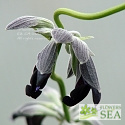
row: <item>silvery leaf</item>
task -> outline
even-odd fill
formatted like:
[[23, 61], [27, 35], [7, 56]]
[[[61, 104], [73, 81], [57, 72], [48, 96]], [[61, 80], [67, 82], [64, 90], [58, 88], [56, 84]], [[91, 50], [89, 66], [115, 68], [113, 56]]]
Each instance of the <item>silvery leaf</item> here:
[[82, 64], [87, 62], [90, 56], [89, 51], [87, 44], [83, 41], [76, 37], [74, 37], [74, 39], [72, 43], [71, 43], [73, 51], [74, 51], [75, 55], [80, 63], [82, 63]]
[[36, 66], [38, 70], [41, 74], [48, 74], [52, 72], [52, 69], [56, 59], [56, 44], [54, 40], [53, 40], [38, 54]]
[[72, 33], [72, 35], [77, 37], [81, 37], [81, 34], [77, 31], [70, 31], [68, 32]]
[[68, 65], [67, 74], [67, 78], [69, 78], [74, 74], [72, 68], [72, 58], [70, 57]]
[[57, 112], [60, 116], [63, 116], [63, 109], [61, 108], [57, 105], [56, 104], [55, 102], [39, 101], [34, 101], [36, 102], [31, 102], [26, 104], [25, 106], [27, 106], [31, 105], [29, 106], [34, 105], [38, 105], [36, 104], [44, 106], [47, 108]]
[[51, 101], [55, 103], [57, 106], [62, 107], [62, 103], [60, 95], [57, 90], [54, 89], [50, 87], [46, 86], [43, 91], [43, 94], [48, 97]]
[[87, 36], [83, 37], [80, 37], [81, 40], [86, 40], [94, 38], [93, 36]]
[[91, 57], [90, 57], [88, 61], [86, 63], [82, 64], [80, 64], [80, 68], [82, 76], [90, 86], [98, 90], [99, 92], [100, 90], [100, 88], [98, 79], [95, 67]]
[[39, 30], [35, 33], [37, 33], [42, 35], [49, 40], [51, 40], [52, 37], [51, 34], [52, 29], [48, 28], [43, 28]]
[[63, 109], [61, 108], [57, 105], [55, 105], [57, 104], [53, 102], [49, 102], [41, 101], [40, 104], [52, 110], [57, 112], [59, 115], [63, 117], [64, 113], [63, 114]]
[[76, 105], [72, 107], [70, 107], [69, 112], [70, 110], [71, 117], [73, 120], [74, 121], [78, 118], [79, 120], [79, 109], [78, 111], [79, 107], [80, 106]]
[[52, 38], [54, 38], [57, 43], [68, 43], [72, 42], [73, 38], [73, 35], [68, 31], [64, 29], [58, 28], [56, 28], [52, 30]]
[[44, 27], [49, 28], [54, 28], [54, 26], [53, 22], [47, 19], [41, 17], [31, 16], [23, 16], [21, 17], [20, 17], [16, 19], [9, 23], [6, 27], [7, 30], [17, 29], [24, 28], [46, 28]]
[[50, 109], [40, 104], [34, 104], [36, 103], [32, 104], [33, 103], [29, 104], [31, 103], [27, 104], [23, 106], [16, 110], [13, 114], [15, 117], [18, 116], [16, 117], [21, 116], [35, 116], [39, 115], [44, 116], [50, 116], [58, 118], [60, 118], [57, 112]]

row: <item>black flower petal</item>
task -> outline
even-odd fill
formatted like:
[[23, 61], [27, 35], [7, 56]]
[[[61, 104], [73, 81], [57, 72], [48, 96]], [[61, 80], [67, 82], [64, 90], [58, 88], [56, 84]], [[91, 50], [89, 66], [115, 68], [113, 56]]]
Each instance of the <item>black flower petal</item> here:
[[[24, 116], [26, 119], [27, 125], [41, 125], [42, 122], [45, 117], [46, 116], [40, 115], [35, 115], [33, 116]], [[24, 115], [18, 114], [13, 114], [12, 117], [13, 121], [14, 120], [19, 117]]]
[[76, 85], [75, 89], [70, 93], [70, 96], [66, 96], [63, 98], [63, 102], [68, 106], [74, 106], [75, 105], [84, 99], [88, 94], [90, 90], [90, 86], [86, 83], [82, 77], [79, 78], [81, 79], [79, 79], [77, 84]]
[[26, 95], [29, 96], [30, 96], [35, 99], [43, 92], [39, 90], [42, 89], [43, 89], [46, 84], [48, 79], [51, 74], [52, 73], [46, 74], [40, 74], [40, 73], [37, 69], [35, 65], [32, 76], [30, 80], [30, 84], [32, 85], [27, 85], [25, 91], [26, 91]]
[[35, 99], [43, 92], [39, 90], [37, 91], [33, 91], [32, 86], [28, 85], [26, 85], [26, 89], [25, 92], [26, 90], [26, 95], [29, 96], [30, 96]]
[[101, 98], [100, 87], [96, 71], [94, 64], [91, 57], [90, 57], [88, 61], [86, 63], [82, 64], [80, 64], [80, 68], [83, 79], [87, 82], [87, 84], [91, 86], [92, 91], [93, 99], [94, 104], [98, 104], [99, 103]]
[[26, 117], [26, 119], [27, 125], [41, 125], [42, 122], [44, 118], [44, 116], [34, 116], [30, 117]]
[[98, 104], [100, 102], [101, 98], [101, 93], [97, 90], [93, 88], [92, 87], [92, 92], [93, 100], [94, 104]]

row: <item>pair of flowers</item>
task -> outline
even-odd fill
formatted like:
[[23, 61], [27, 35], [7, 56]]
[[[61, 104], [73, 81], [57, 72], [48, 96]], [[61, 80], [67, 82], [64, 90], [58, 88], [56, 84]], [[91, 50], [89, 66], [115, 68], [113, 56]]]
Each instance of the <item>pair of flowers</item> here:
[[70, 54], [70, 59], [67, 72], [67, 76], [68, 78], [75, 74], [76, 78], [76, 84], [75, 88], [70, 94], [70, 96], [66, 96], [63, 98], [63, 102], [68, 106], [72, 106], [78, 103], [84, 99], [88, 94], [91, 88], [92, 89], [93, 101], [96, 104], [100, 103], [99, 102], [101, 97], [100, 88], [97, 76], [95, 67], [93, 62], [91, 56], [94, 55], [85, 42], [81, 40], [81, 34], [75, 31], [68, 31], [64, 29], [59, 28], [55, 28], [53, 23], [51, 21], [44, 18], [37, 17], [31, 16], [25, 16], [23, 17], [18, 18], [9, 24], [8, 25], [6, 29], [11, 30], [9, 29], [29, 28], [33, 28], [38, 31], [36, 32], [40, 34], [41, 34], [47, 38], [50, 42], [46, 47], [42, 49], [42, 51], [38, 54], [37, 58], [37, 62], [34, 68], [33, 73], [31, 77], [30, 83], [31, 84], [26, 86], [26, 95], [33, 97], [31, 98], [36, 98], [42, 93], [41, 89], [43, 89], [47, 82], [47, 81], [51, 74], [57, 58], [58, 52], [58, 44], [65, 44], [67, 52]]

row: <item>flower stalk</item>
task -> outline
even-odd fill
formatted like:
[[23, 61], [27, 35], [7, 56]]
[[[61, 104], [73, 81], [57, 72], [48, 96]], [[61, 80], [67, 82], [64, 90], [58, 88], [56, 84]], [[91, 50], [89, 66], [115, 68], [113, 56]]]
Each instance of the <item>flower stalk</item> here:
[[[58, 83], [61, 95], [61, 101], [62, 99], [66, 94], [65, 86], [63, 81], [61, 77], [59, 76], [54, 72], [51, 74], [51, 79], [57, 82]], [[64, 112], [65, 116], [64, 114], [66, 120], [69, 122], [70, 122], [70, 117], [69, 113], [68, 108], [64, 103], [62, 103]]]
[[55, 23], [56, 23], [58, 27], [63, 28], [64, 28], [64, 27], [59, 18], [59, 15], [63, 14], [66, 15], [76, 18], [84, 20], [93, 20], [103, 18], [107, 16], [109, 16], [118, 12], [125, 10], [125, 3], [123, 3], [121, 4], [116, 6], [102, 11], [94, 13], [83, 13], [75, 11], [70, 9], [64, 8], [60, 8], [55, 11], [54, 16]]

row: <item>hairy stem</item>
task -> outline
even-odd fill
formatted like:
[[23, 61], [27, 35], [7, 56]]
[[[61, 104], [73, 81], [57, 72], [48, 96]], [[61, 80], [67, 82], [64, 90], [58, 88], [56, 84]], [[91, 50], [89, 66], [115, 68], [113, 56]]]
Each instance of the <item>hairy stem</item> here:
[[[54, 14], [54, 18], [55, 22], [59, 28], [64, 28], [64, 27], [59, 18], [59, 15], [63, 14], [66, 15], [76, 18], [84, 20], [93, 20], [103, 18], [107, 16], [109, 16], [116, 13], [121, 11], [124, 10], [125, 10], [125, 3], [118, 5], [114, 7], [110, 8], [100, 12], [92, 13], [83, 13], [75, 11], [70, 9], [64, 8], [60, 8], [56, 10]], [[53, 72], [51, 76], [52, 79], [58, 83], [60, 90], [61, 96], [62, 98], [66, 95], [65, 86], [63, 81], [61, 77], [58, 76], [55, 72], [55, 68], [54, 66]], [[62, 104], [63, 106], [65, 117], [68, 122], [70, 122], [70, 117], [68, 109], [66, 105], [64, 104]], [[58, 51], [58, 55], [57, 55], [58, 57], [61, 48], [61, 44], [58, 44], [57, 47]]]

